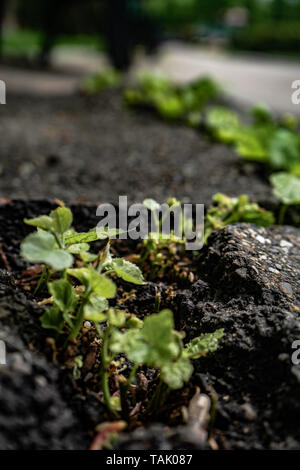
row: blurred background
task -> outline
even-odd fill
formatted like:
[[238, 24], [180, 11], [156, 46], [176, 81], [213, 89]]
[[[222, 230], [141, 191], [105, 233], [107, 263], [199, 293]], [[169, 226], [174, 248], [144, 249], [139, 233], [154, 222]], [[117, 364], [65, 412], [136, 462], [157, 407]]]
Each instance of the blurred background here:
[[[67, 200], [100, 200], [131, 191], [134, 199], [153, 194], [170, 196], [171, 191], [180, 197], [191, 196], [199, 186], [199, 180], [193, 180], [203, 149], [189, 129], [177, 131], [187, 133], [180, 141], [185, 143], [181, 153], [186, 160], [184, 174], [180, 176], [170, 162], [180, 146], [165, 123], [149, 122], [147, 115], [142, 118], [124, 112], [120, 99], [110, 96], [84, 101], [77, 96], [84, 78], [112, 67], [124, 73], [125, 81], [134, 79], [142, 71], [158, 72], [164, 74], [176, 83], [186, 83], [202, 75], [207, 75], [219, 82], [234, 106], [246, 109], [258, 103], [266, 103], [274, 113], [290, 112], [300, 115], [300, 107], [291, 102], [291, 83], [300, 78], [300, 0], [25, 0], [0, 0], [1, 51], [0, 66], [0, 79], [7, 83], [7, 105], [0, 108], [2, 114], [0, 166], [0, 197], [61, 197]], [[211, 192], [228, 178], [227, 191], [235, 174], [226, 168], [219, 175], [210, 170], [210, 177], [204, 176], [204, 184], [212, 184]], [[149, 170], [142, 156], [143, 152], [147, 155], [147, 164], [153, 163]], [[144, 152], [146, 139], [153, 146]], [[240, 187], [232, 192], [239, 192], [244, 183], [241, 179]], [[124, 155], [120, 164], [118, 154]]]
[[[223, 81], [233, 95], [247, 103], [264, 100], [280, 111], [292, 108], [288, 95], [287, 83], [296, 79], [300, 55], [300, 0], [78, 0], [0, 0], [0, 7], [2, 64], [9, 66], [37, 67], [74, 74], [86, 75], [106, 66], [109, 60], [119, 70], [147, 68], [160, 70], [176, 80], [185, 81], [205, 72]], [[61, 92], [73, 92], [80, 78], [74, 75], [67, 80], [57, 80], [57, 88], [62, 85]], [[2, 79], [9, 78], [14, 89], [16, 77], [10, 75], [8, 70], [2, 70]], [[26, 83], [24, 87], [35, 88]]]

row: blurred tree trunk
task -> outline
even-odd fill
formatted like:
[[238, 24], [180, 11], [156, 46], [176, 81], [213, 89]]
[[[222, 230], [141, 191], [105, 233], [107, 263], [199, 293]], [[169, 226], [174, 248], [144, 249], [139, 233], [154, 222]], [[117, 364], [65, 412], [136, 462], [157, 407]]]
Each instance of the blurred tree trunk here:
[[0, 0], [0, 56], [2, 56], [3, 48], [3, 43], [2, 39], [3, 31], [3, 24], [5, 15], [6, 7], [6, 0]]
[[129, 29], [128, 11], [127, 4], [127, 0], [109, 0], [107, 3], [107, 27], [108, 47], [111, 60], [114, 66], [115, 67], [120, 70], [126, 70], [130, 64], [130, 52]]

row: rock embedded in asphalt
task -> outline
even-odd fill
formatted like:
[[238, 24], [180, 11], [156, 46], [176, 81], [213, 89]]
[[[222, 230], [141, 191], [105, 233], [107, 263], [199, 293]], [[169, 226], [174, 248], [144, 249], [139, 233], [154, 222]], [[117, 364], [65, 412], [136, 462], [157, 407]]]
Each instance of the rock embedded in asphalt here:
[[[189, 339], [203, 332], [210, 332], [224, 327], [224, 336], [218, 351], [213, 355], [195, 363], [196, 370], [195, 381], [205, 392], [214, 389], [218, 397], [218, 413], [215, 425], [224, 438], [224, 447], [236, 448], [300, 448], [300, 433], [298, 424], [300, 419], [300, 366], [292, 363], [292, 343], [300, 337], [300, 229], [275, 226], [267, 229], [246, 224], [241, 224], [226, 227], [212, 234], [207, 245], [200, 253], [198, 262], [200, 281], [195, 282], [193, 286], [181, 293], [177, 316], [178, 327], [188, 332]], [[250, 409], [253, 420], [249, 420], [249, 413], [244, 412]]]

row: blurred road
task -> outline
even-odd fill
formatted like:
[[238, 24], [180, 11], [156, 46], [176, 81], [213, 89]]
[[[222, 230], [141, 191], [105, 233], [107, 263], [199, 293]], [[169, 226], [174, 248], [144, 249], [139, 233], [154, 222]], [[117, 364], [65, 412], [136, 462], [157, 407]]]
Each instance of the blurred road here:
[[[291, 100], [292, 89], [291, 85], [294, 80], [300, 79], [300, 63], [292, 60], [275, 58], [268, 56], [248, 54], [233, 54], [205, 49], [195, 45], [173, 42], [167, 43], [160, 49], [158, 54], [150, 58], [138, 53], [131, 71], [131, 77], [142, 70], [157, 71], [165, 74], [181, 84], [203, 74], [212, 76], [221, 83], [230, 97], [240, 105], [248, 107], [257, 103], [264, 103], [271, 107], [275, 112], [292, 112], [300, 115], [300, 105], [294, 105]], [[53, 51], [53, 70], [47, 72], [23, 70], [5, 66], [0, 66], [0, 79], [6, 81], [8, 92], [18, 92], [38, 94], [58, 95], [72, 94], [77, 88], [83, 76], [94, 72], [107, 65], [106, 58], [90, 50], [61, 47]]]
[[203, 49], [196, 45], [174, 44], [167, 44], [161, 51], [158, 58], [153, 61], [151, 69], [155, 68], [168, 75], [178, 82], [184, 82], [195, 78], [200, 75], [205, 74], [212, 76], [222, 84], [228, 95], [239, 104], [249, 106], [259, 103], [265, 103], [276, 112], [291, 112], [300, 114], [300, 105], [294, 105], [291, 100], [292, 89], [291, 85], [294, 80], [300, 79], [300, 62], [274, 58], [266, 55], [242, 54], [233, 54]]

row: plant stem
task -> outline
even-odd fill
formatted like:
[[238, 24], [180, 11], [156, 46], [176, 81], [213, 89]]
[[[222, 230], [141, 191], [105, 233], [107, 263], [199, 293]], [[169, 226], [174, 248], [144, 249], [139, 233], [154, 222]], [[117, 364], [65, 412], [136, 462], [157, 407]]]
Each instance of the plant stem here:
[[103, 335], [100, 327], [98, 322], [93, 322], [94, 324], [94, 326], [99, 337], [101, 338]]
[[215, 392], [212, 392], [211, 397], [211, 404], [210, 417], [208, 425], [208, 429], [209, 437], [211, 437], [213, 429], [214, 422], [216, 417], [218, 402], [218, 398]]
[[160, 381], [150, 402], [147, 408], [146, 413], [147, 414], [156, 414], [164, 403], [170, 391], [170, 388], [163, 382], [161, 378], [160, 377]]
[[48, 266], [44, 265], [43, 270], [40, 277], [37, 285], [34, 291], [33, 295], [36, 295], [43, 283], [45, 279], [45, 276], [47, 271], [47, 267]]
[[278, 219], [278, 223], [279, 225], [283, 225], [285, 216], [288, 206], [287, 204], [282, 204], [280, 210]]
[[53, 229], [51, 232], [55, 239], [60, 249], [64, 249], [64, 245], [63, 244], [59, 238], [57, 234]]
[[127, 403], [127, 393], [134, 378], [136, 374], [137, 370], [139, 366], [138, 364], [134, 364], [129, 375], [128, 379], [124, 382], [120, 382], [120, 396], [122, 412], [122, 416], [126, 419], [128, 418], [129, 412], [128, 406]]
[[138, 364], [134, 364], [132, 368], [126, 384], [127, 386], [127, 390], [128, 390], [136, 374], [137, 370], [139, 366]]
[[84, 316], [84, 307], [88, 301], [91, 291], [90, 289], [87, 289], [87, 291], [84, 296], [83, 295], [82, 301], [77, 313], [73, 330], [71, 332], [68, 338], [69, 340], [74, 339], [78, 336], [80, 330], [83, 322]]
[[102, 379], [101, 379], [104, 401], [109, 411], [113, 416], [118, 417], [118, 415], [112, 406], [111, 401], [111, 397], [109, 387], [109, 377], [107, 367], [110, 362], [108, 351], [108, 339], [110, 335], [111, 329], [108, 325], [103, 335], [102, 348], [102, 354], [101, 352], [102, 360], [102, 368], [101, 373]]

